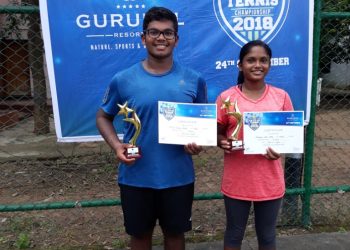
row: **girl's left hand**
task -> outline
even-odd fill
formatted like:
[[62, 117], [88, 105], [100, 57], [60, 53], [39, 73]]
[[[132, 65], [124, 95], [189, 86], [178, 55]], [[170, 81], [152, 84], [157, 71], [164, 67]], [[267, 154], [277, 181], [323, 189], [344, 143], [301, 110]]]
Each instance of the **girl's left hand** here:
[[278, 153], [271, 148], [269, 146], [266, 151], [266, 154], [264, 154], [264, 157], [269, 160], [276, 160], [280, 158], [281, 156], [282, 155]]

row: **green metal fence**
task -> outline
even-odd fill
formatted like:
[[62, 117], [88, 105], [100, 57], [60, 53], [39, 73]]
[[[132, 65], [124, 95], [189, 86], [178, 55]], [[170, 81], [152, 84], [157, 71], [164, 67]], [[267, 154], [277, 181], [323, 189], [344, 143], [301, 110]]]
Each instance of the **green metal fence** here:
[[[41, 248], [65, 246], [100, 245], [104, 247], [117, 248], [124, 246], [126, 237], [124, 231], [118, 190], [115, 180], [116, 171], [114, 154], [102, 143], [84, 143], [60, 144], [56, 143], [50, 106], [50, 96], [44, 70], [43, 49], [39, 26], [39, 10], [37, 6], [27, 5], [0, 6], [0, 138], [0, 248], [17, 247], [21, 244], [29, 247], [35, 245]], [[350, 80], [349, 75], [350, 21], [350, 10], [349, 1], [330, 0], [326, 1], [315, 0], [314, 52], [310, 124], [306, 128], [306, 151], [304, 155], [287, 155], [285, 161], [285, 175], [287, 190], [279, 221], [279, 228], [286, 230], [290, 228], [321, 226], [335, 227], [350, 230], [350, 213], [349, 209], [350, 173], [349, 161], [350, 157]], [[222, 237], [225, 223], [224, 210], [220, 186], [223, 157], [222, 151], [214, 148], [208, 148], [199, 156], [194, 158], [196, 170], [195, 202], [193, 209], [193, 230], [187, 235], [189, 239], [213, 239]], [[11, 148], [15, 148], [19, 151], [11, 157], [1, 157]], [[34, 155], [30, 148], [47, 151], [41, 155]], [[248, 233], [254, 231], [249, 222]]]

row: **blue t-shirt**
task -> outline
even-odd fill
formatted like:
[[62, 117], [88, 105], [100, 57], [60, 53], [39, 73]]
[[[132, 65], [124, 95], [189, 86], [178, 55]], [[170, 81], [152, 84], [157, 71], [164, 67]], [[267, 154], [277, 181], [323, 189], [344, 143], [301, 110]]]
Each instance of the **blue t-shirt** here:
[[[127, 69], [116, 74], [113, 78], [107, 91], [101, 108], [108, 114], [114, 116], [118, 113], [119, 109], [118, 104], [123, 104], [127, 101], [129, 107], [135, 110], [139, 117], [142, 125], [141, 132], [136, 144], [141, 148], [142, 157], [136, 160], [133, 165], [120, 164], [119, 169], [118, 182], [122, 184], [140, 187], [147, 187], [159, 189], [184, 185], [194, 182], [194, 169], [191, 155], [185, 152], [183, 145], [158, 144], [158, 101], [163, 101], [189, 103], [207, 103], [207, 94], [206, 83], [199, 73], [174, 62], [171, 70], [163, 74], [158, 75], [149, 73], [145, 70], [140, 62]], [[127, 143], [131, 138], [136, 130], [131, 123], [125, 122], [123, 131], [124, 137], [123, 141]]]

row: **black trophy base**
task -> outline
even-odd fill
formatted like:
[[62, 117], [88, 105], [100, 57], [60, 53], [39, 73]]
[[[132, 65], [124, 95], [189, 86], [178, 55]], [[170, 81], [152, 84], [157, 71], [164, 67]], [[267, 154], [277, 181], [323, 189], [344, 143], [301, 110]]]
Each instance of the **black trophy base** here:
[[140, 158], [141, 156], [141, 149], [139, 147], [135, 146], [134, 147], [130, 147], [126, 149], [125, 154], [126, 158], [130, 159], [135, 158]]
[[244, 146], [243, 141], [239, 140], [230, 140], [231, 146], [231, 151], [239, 150], [243, 150], [244, 148]]

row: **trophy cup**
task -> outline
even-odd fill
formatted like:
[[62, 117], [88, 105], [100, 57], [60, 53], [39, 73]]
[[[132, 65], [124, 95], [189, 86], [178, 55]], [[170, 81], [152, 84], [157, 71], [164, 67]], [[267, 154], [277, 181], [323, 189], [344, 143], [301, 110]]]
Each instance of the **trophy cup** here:
[[[132, 123], [135, 127], [136, 130], [135, 133], [129, 141], [129, 143], [133, 146], [128, 148], [127, 148], [125, 152], [125, 156], [130, 159], [131, 158], [140, 158], [141, 156], [141, 152], [140, 147], [136, 146], [136, 141], [141, 131], [141, 123], [139, 118], [135, 110], [132, 109], [127, 106], [127, 102], [126, 101], [123, 105], [117, 104], [120, 109], [120, 110], [117, 115], [124, 115], [125, 117], [123, 121]], [[129, 117], [129, 113], [131, 113], [131, 117]]]
[[233, 116], [236, 120], [237, 124], [234, 130], [231, 135], [228, 139], [231, 144], [231, 150], [239, 150], [244, 149], [243, 142], [242, 140], [238, 140], [238, 135], [242, 126], [243, 122], [243, 117], [239, 110], [237, 100], [235, 100], [233, 104], [230, 100], [230, 96], [228, 96], [225, 101], [222, 98], [222, 104], [221, 109], [225, 109], [228, 116]]

